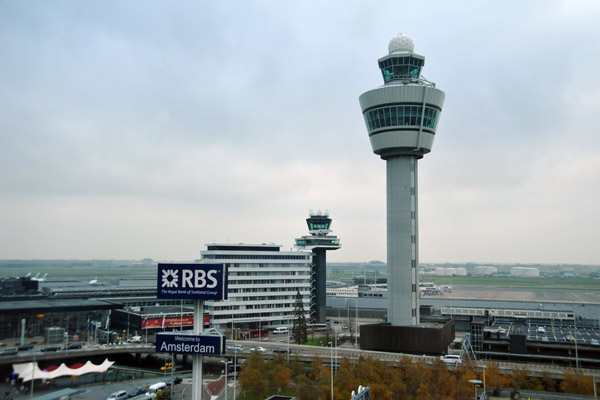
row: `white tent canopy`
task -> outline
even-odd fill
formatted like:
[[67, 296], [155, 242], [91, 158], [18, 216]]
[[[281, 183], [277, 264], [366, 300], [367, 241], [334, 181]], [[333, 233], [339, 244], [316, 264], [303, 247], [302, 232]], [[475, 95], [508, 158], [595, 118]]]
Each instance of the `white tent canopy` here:
[[93, 364], [91, 361], [87, 361], [81, 368], [72, 369], [63, 363], [55, 370], [47, 372], [40, 369], [37, 363], [29, 363], [13, 364], [13, 369], [16, 374], [25, 381], [29, 381], [33, 379], [52, 379], [64, 376], [80, 376], [89, 373], [99, 372], [102, 373], [107, 371], [115, 362], [106, 359], [103, 363], [99, 365]]

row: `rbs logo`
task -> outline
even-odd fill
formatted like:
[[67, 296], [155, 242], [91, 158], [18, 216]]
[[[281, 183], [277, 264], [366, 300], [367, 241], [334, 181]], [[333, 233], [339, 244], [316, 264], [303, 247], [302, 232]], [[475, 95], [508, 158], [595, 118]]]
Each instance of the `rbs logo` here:
[[227, 299], [227, 267], [223, 264], [168, 264], [158, 263], [157, 298], [183, 299], [214, 300], [223, 300]]
[[181, 285], [179, 285], [179, 270], [175, 269], [163, 269], [162, 283], [162, 287], [198, 288], [205, 288], [212, 289], [216, 287], [218, 283], [217, 278], [219, 271], [213, 269], [208, 271], [197, 269], [196, 270], [182, 269]]

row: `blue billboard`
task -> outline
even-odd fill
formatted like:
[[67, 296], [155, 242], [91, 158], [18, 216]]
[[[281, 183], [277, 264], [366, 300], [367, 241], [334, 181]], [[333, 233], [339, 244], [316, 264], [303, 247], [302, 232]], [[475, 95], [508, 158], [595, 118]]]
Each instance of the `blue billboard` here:
[[218, 301], [227, 299], [228, 274], [226, 265], [222, 264], [172, 264], [158, 263], [157, 297], [167, 299], [178, 299], [209, 300]]
[[192, 335], [172, 333], [158, 333], [156, 336], [156, 352], [184, 354], [220, 355], [225, 353], [225, 337], [222, 335]]

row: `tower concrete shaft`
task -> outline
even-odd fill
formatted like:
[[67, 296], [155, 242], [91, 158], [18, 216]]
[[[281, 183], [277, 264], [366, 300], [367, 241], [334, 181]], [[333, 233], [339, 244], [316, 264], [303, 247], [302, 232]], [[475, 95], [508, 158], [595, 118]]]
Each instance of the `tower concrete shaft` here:
[[386, 159], [387, 187], [387, 253], [388, 275], [388, 321], [393, 325], [416, 325], [419, 321], [418, 272], [417, 268], [418, 264], [418, 191], [417, 156], [395, 156]]
[[378, 60], [384, 81], [384, 85], [363, 93], [359, 99], [374, 153], [386, 161], [387, 177], [387, 248], [388, 282], [388, 320], [392, 325], [407, 326], [419, 324], [418, 259], [418, 160], [431, 151], [439, 118], [446, 95], [433, 84], [420, 76], [426, 58], [415, 53], [412, 39], [402, 33], [390, 41], [388, 55]]
[[326, 323], [326, 251], [339, 249], [341, 247], [340, 240], [335, 236], [329, 235], [332, 221], [327, 212], [323, 212], [319, 211], [315, 212], [311, 211], [309, 216], [306, 220], [310, 234], [296, 239], [296, 247], [303, 249], [311, 250], [313, 254], [313, 262], [311, 274], [311, 318], [314, 322], [321, 323]]

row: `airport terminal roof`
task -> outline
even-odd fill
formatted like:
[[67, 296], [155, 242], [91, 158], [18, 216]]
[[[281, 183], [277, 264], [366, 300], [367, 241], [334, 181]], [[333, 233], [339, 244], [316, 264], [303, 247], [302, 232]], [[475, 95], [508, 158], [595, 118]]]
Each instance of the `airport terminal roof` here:
[[56, 312], [75, 311], [121, 309], [122, 305], [99, 300], [87, 299], [52, 299], [45, 298], [41, 299], [36, 299], [17, 301], [19, 300], [0, 301], [0, 315], [12, 315], [20, 313], [37, 313]]

